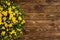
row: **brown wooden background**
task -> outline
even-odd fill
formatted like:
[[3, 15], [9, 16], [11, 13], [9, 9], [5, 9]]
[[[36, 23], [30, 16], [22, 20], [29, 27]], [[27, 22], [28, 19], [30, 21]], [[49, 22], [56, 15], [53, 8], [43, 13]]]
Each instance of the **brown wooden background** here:
[[21, 37], [22, 38], [18, 40], [60, 40], [60, 0], [17, 0], [14, 2], [17, 2], [24, 11], [25, 13], [24, 12], [25, 18], [25, 19], [27, 22], [25, 26], [25, 34]]

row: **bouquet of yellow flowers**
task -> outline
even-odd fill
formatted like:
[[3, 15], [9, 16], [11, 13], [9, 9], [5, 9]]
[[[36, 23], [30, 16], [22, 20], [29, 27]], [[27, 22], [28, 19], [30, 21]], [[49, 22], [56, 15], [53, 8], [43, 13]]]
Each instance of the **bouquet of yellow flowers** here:
[[9, 0], [2, 0], [0, 4], [0, 40], [4, 40], [9, 39], [9, 40], [14, 39], [19, 39], [17, 38], [21, 36], [22, 34], [23, 36], [23, 30], [25, 22], [23, 12], [18, 6]]

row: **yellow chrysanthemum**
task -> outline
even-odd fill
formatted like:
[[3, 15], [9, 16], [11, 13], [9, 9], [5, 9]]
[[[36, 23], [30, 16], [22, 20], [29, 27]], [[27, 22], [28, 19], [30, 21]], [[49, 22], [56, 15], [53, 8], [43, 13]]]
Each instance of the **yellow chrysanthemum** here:
[[21, 15], [23, 13], [20, 12], [19, 14]]
[[11, 21], [15, 24], [19, 21], [16, 20]]
[[15, 13], [18, 14], [18, 10], [15, 10]]
[[1, 35], [4, 36], [5, 35], [5, 31], [2, 31]]
[[2, 18], [0, 18], [0, 21], [2, 21]]
[[12, 17], [12, 21], [14, 24], [18, 22], [15, 17]]
[[12, 14], [15, 15], [15, 13]]
[[18, 20], [22, 20], [22, 16], [21, 18], [19, 15]]
[[16, 34], [15, 30], [13, 30], [9, 33], [12, 34]]
[[12, 19], [13, 18], [13, 14], [10, 14], [9, 19]]
[[0, 11], [3, 11], [3, 7], [0, 7]]
[[5, 29], [4, 25], [3, 27], [2, 25], [2, 29]]
[[3, 11], [2, 14], [5, 16], [7, 16], [7, 11]]
[[8, 11], [9, 15], [10, 14], [14, 13], [12, 11]]
[[17, 31], [21, 31], [22, 30], [17, 28]]
[[6, 21], [6, 17], [3, 17], [3, 20]]
[[12, 20], [16, 20], [16, 17], [12, 17]]
[[8, 13], [10, 10], [10, 13], [12, 9], [11, 6], [8, 8]]
[[15, 9], [15, 6], [12, 6], [13, 9]]
[[23, 24], [25, 23], [25, 20], [24, 20], [20, 23]]
[[0, 21], [0, 24], [2, 24], [2, 21]]
[[8, 29], [5, 30], [8, 31]]
[[0, 24], [2, 24], [2, 19], [0, 17]]
[[4, 21], [5, 27], [8, 27], [8, 24], [5, 22]]
[[7, 2], [5, 3], [9, 6], [10, 6], [10, 2], [5, 1]]
[[23, 34], [22, 30], [21, 32], [20, 30], [20, 34]]
[[2, 14], [0, 12], [0, 18], [2, 18]]
[[12, 27], [12, 23], [11, 23], [7, 25], [10, 27]]

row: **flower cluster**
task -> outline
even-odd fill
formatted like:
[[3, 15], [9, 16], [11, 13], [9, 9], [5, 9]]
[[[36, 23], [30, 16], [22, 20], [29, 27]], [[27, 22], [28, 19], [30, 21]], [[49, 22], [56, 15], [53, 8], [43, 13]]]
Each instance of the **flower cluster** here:
[[0, 8], [0, 40], [3, 40], [9, 38], [9, 39], [16, 38], [17, 38], [23, 34], [23, 29], [25, 22], [23, 12], [19, 7], [9, 0], [3, 0], [5, 1], [1, 1]]

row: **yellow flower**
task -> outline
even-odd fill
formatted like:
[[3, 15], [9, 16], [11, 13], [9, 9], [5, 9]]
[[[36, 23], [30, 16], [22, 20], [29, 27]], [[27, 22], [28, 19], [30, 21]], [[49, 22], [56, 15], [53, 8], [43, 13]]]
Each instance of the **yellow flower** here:
[[2, 14], [0, 12], [0, 18], [2, 18]]
[[3, 11], [3, 7], [0, 7], [0, 11]]
[[2, 21], [2, 18], [0, 18], [0, 21]]
[[15, 30], [13, 30], [9, 33], [12, 34], [16, 34]]
[[23, 13], [19, 12], [20, 15]]
[[15, 13], [12, 14], [15, 15]]
[[2, 24], [2, 19], [0, 17], [0, 24]]
[[24, 20], [20, 23], [23, 24], [25, 23], [25, 20]]
[[1, 13], [5, 16], [7, 16], [7, 10], [6, 12], [4, 11]]
[[8, 24], [5, 22], [4, 21], [5, 27], [8, 27]]
[[6, 21], [6, 17], [3, 17], [3, 20]]
[[1, 35], [4, 36], [5, 35], [5, 31], [2, 31]]
[[15, 9], [15, 6], [12, 6], [13, 9]]
[[15, 10], [15, 13], [18, 14], [18, 10]]
[[13, 16], [13, 14], [10, 14], [9, 18], [10, 20]]
[[20, 34], [23, 34], [22, 30], [21, 32], [20, 30]]
[[9, 15], [10, 14], [14, 13], [12, 11], [8, 11]]
[[18, 22], [15, 17], [12, 17], [12, 21], [14, 24]]
[[16, 20], [16, 18], [14, 17], [12, 17], [12, 20]]
[[13, 22], [15, 25], [18, 21], [17, 20], [13, 20]]
[[12, 27], [12, 23], [7, 25], [10, 27]]
[[3, 27], [2, 25], [2, 29], [5, 29], [4, 25]]
[[5, 30], [8, 31], [8, 29]]
[[10, 2], [5, 1], [7, 2], [5, 3], [9, 6], [10, 6]]
[[12, 12], [11, 9], [12, 11], [11, 5], [8, 9], [8, 13], [12, 13]]
[[21, 31], [22, 30], [17, 28], [17, 31]]
[[1, 20], [0, 23], [1, 24], [2, 24]]
[[22, 20], [22, 16], [21, 18], [19, 15], [18, 20]]
[[8, 13], [12, 13], [12, 12], [11, 9], [12, 11], [11, 5], [8, 9]]

